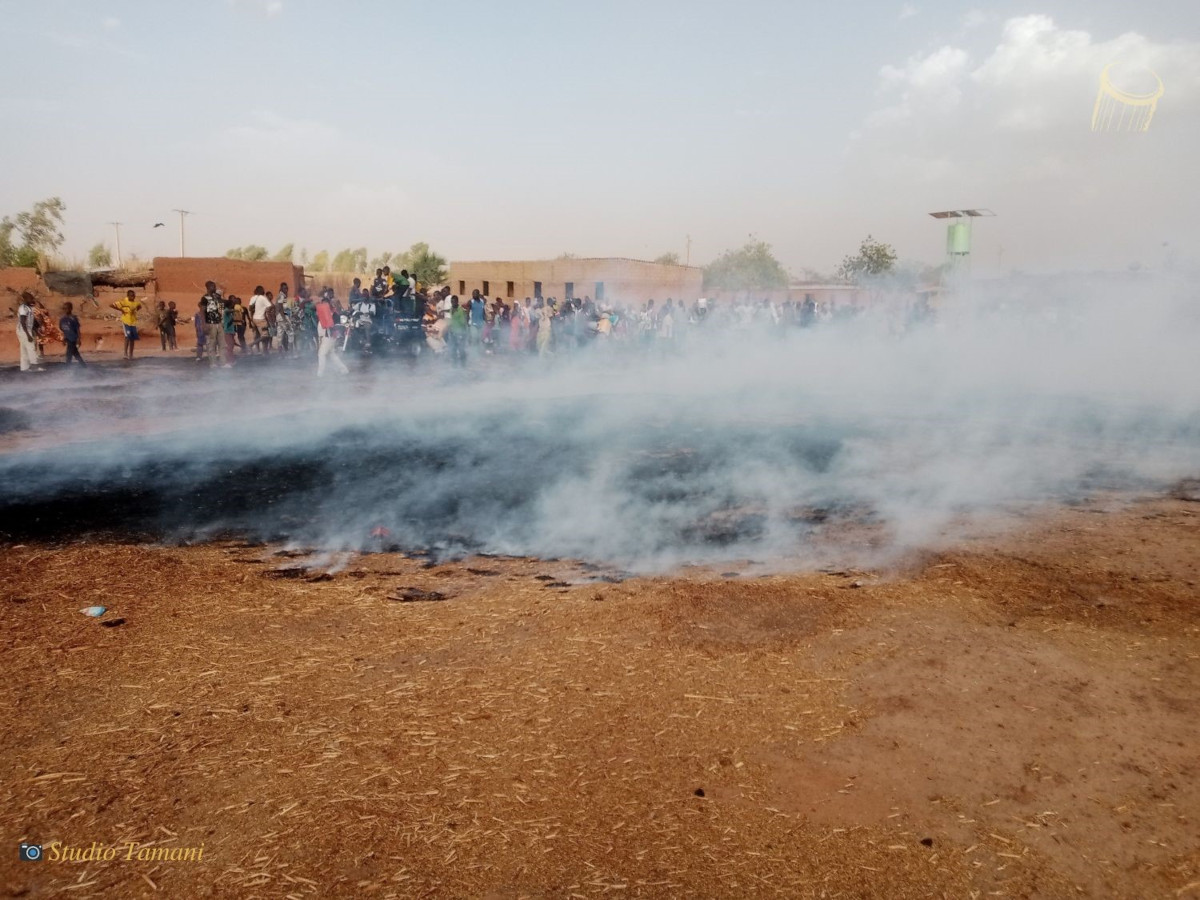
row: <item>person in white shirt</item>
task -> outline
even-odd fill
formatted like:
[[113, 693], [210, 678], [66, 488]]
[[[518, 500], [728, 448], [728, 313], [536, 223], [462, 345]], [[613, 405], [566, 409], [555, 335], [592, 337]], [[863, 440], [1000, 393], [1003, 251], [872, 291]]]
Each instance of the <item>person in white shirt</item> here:
[[270, 299], [266, 297], [264, 287], [260, 285], [255, 288], [250, 305], [250, 312], [255, 330], [259, 337], [259, 344], [262, 348], [263, 353], [269, 352], [269, 342], [263, 341], [263, 336], [268, 335], [267, 320], [267, 310], [271, 305]]
[[659, 315], [657, 328], [658, 332], [658, 336], [661, 340], [670, 341], [674, 339], [674, 311], [672, 299], [668, 298], [665, 306]]
[[27, 292], [22, 292], [18, 309], [16, 329], [20, 355], [20, 371], [40, 371], [40, 360], [34, 335], [35, 327], [35, 314], [33, 304], [33, 295]]

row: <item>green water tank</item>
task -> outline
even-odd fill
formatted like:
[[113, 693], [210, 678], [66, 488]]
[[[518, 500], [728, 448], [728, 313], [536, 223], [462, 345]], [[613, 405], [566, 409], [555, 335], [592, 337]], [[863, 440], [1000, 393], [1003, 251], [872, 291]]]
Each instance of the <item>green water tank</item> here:
[[947, 235], [947, 254], [952, 255], [965, 255], [970, 253], [970, 228], [968, 224], [963, 222], [957, 222], [948, 226]]

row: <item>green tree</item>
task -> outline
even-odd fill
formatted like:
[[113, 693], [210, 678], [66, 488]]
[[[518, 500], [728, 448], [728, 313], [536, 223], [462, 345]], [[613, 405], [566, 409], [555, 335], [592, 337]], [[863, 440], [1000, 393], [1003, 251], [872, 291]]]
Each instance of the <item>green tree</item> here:
[[88, 264], [90, 268], [97, 269], [112, 267], [112, 256], [108, 248], [102, 243], [98, 243], [89, 250], [88, 257]]
[[56, 252], [64, 240], [61, 230], [65, 205], [59, 197], [54, 197], [35, 203], [30, 210], [19, 213], [14, 217], [4, 217], [0, 222], [0, 265], [34, 266], [38, 264], [39, 256], [48, 256]]
[[668, 265], [680, 265], [680, 258], [678, 253], [674, 252], [667, 252], [654, 259], [653, 262], [657, 264]]
[[0, 267], [14, 265], [14, 259], [16, 248], [14, 247], [12, 237], [15, 230], [15, 225], [9, 218], [5, 217], [0, 223]]
[[294, 243], [287, 243], [271, 257], [273, 261], [280, 262], [292, 262], [294, 254]]
[[310, 269], [314, 272], [324, 273], [329, 271], [329, 256], [328, 251], [323, 250], [316, 253], [312, 258], [310, 265], [306, 267]]
[[391, 264], [396, 257], [393, 253], [385, 251], [381, 254], [370, 261], [367, 271], [372, 272], [376, 269], [380, 269]]
[[413, 244], [406, 252], [393, 259], [391, 265], [394, 272], [398, 268], [406, 270], [423, 285], [442, 285], [447, 279], [447, 262], [444, 257], [430, 250], [429, 245], [423, 241]]
[[768, 243], [752, 239], [741, 248], [727, 251], [704, 269], [704, 287], [727, 290], [766, 290], [786, 287], [789, 279], [787, 272], [773, 254]]
[[876, 279], [891, 273], [895, 268], [897, 257], [895, 250], [889, 245], [875, 240], [869, 234], [861, 243], [858, 253], [844, 258], [838, 270], [838, 277], [848, 281], [856, 281]]
[[355, 256], [351, 249], [347, 248], [337, 252], [332, 261], [331, 268], [332, 272], [347, 273], [356, 271], [354, 266]]
[[244, 247], [234, 248], [225, 253], [226, 258], [255, 262], [258, 261], [264, 261], [268, 259], [269, 254], [266, 248], [258, 245], [248, 245]]
[[353, 251], [350, 271], [357, 273], [366, 272], [368, 259], [368, 251], [366, 247], [360, 247]]
[[31, 210], [19, 213], [14, 220], [17, 233], [21, 236], [23, 245], [39, 253], [48, 255], [58, 250], [64, 240], [61, 230], [65, 205], [59, 197], [53, 197], [34, 204]]

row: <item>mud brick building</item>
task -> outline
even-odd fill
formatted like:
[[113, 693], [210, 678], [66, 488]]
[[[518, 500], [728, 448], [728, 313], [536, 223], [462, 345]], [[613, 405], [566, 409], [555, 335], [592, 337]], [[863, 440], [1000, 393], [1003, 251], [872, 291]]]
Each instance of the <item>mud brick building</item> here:
[[205, 282], [210, 280], [215, 282], [225, 295], [235, 294], [246, 299], [252, 296], [254, 289], [258, 284], [271, 291], [277, 291], [281, 283], [286, 282], [293, 297], [304, 282], [304, 268], [287, 262], [250, 262], [219, 257], [156, 257], [153, 261], [153, 276], [155, 284], [155, 299], [191, 303], [186, 309], [191, 310], [204, 291]]
[[505, 300], [543, 297], [548, 298], [589, 297], [600, 302], [639, 303], [652, 298], [662, 301], [668, 298], [690, 301], [702, 296], [703, 269], [697, 267], [663, 264], [624, 258], [573, 258], [569, 259], [522, 261], [464, 261], [450, 263], [447, 284], [458, 296], [469, 296], [473, 290]]

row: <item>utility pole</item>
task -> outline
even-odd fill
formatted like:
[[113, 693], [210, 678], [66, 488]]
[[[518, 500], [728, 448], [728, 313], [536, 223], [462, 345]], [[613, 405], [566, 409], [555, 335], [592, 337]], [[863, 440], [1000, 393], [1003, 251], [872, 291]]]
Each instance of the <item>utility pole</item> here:
[[685, 264], [690, 266], [690, 255], [692, 240], [690, 234], [686, 236], [686, 260]]
[[116, 262], [117, 268], [121, 268], [122, 264], [122, 258], [120, 240], [120, 232], [119, 230], [122, 223], [118, 222], [110, 222], [109, 224], [113, 225], [115, 233], [115, 246]]
[[185, 247], [185, 217], [191, 212], [183, 209], [173, 209], [180, 215], [180, 257], [186, 256]]

